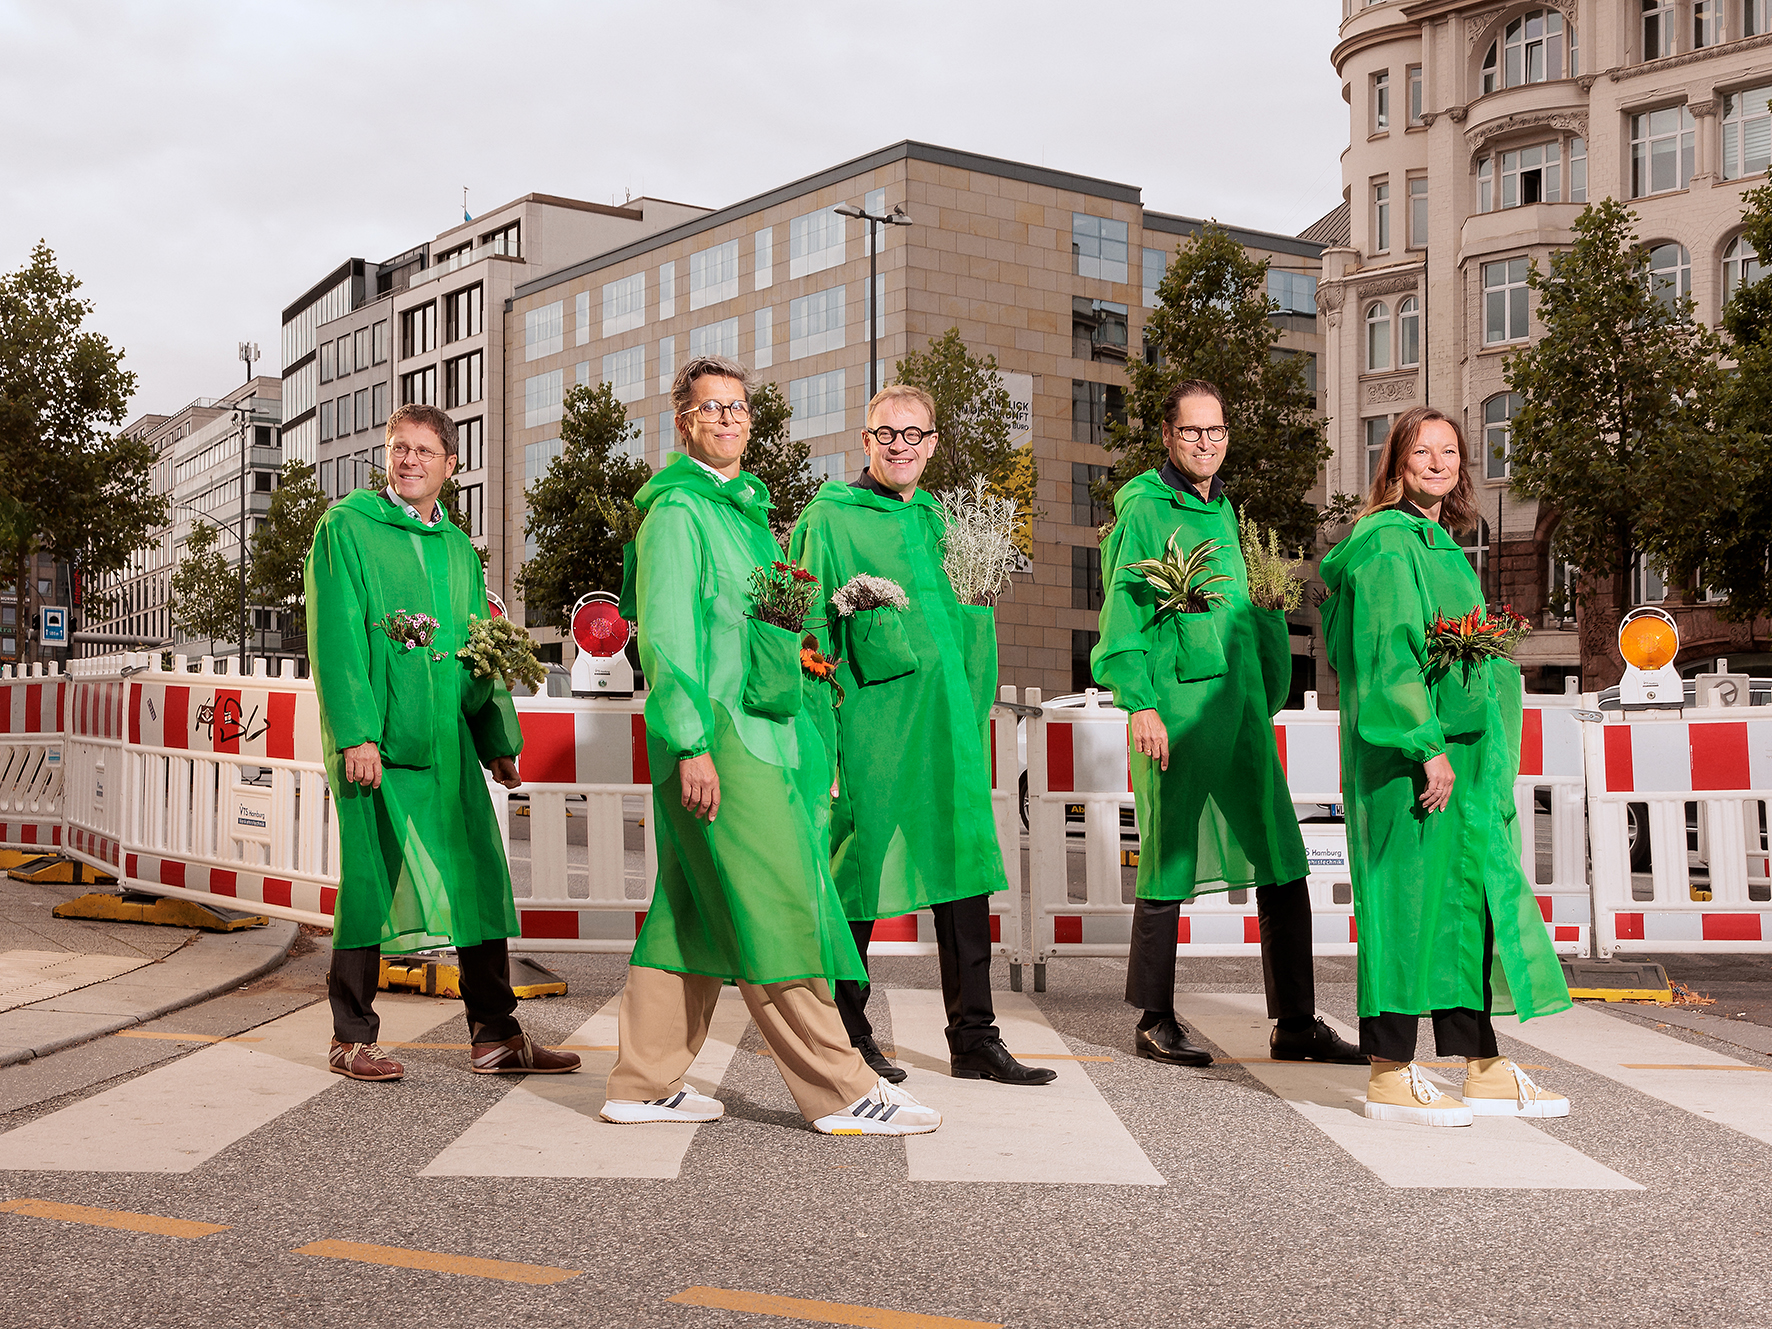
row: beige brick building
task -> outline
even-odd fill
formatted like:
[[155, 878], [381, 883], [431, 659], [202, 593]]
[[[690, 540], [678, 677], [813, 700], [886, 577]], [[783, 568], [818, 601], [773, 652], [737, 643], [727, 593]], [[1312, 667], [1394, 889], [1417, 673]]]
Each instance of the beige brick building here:
[[[1529, 639], [1529, 684], [1553, 689], [1579, 663], [1566, 570], [1551, 555], [1556, 515], [1512, 493], [1507, 478], [1508, 421], [1517, 404], [1507, 391], [1503, 362], [1540, 332], [1524, 282], [1528, 264], [1572, 243], [1572, 223], [1587, 202], [1615, 196], [1634, 210], [1654, 281], [1665, 291], [1694, 297], [1697, 317], [1715, 325], [1732, 287], [1759, 275], [1758, 259], [1739, 238], [1742, 191], [1765, 181], [1772, 140], [1772, 43], [1767, 0], [1554, 0], [1496, 5], [1435, 0], [1347, 1], [1333, 60], [1350, 112], [1350, 147], [1343, 159], [1345, 217], [1323, 256], [1322, 283], [1332, 491], [1364, 492], [1371, 460], [1390, 419], [1413, 404], [1430, 403], [1461, 417], [1479, 460], [1478, 498], [1488, 520], [1469, 548], [1490, 592], [1537, 617], [1544, 629]], [[1739, 649], [1737, 634], [1702, 609], [1700, 591], [1667, 588], [1654, 568], [1642, 567], [1633, 580], [1637, 602], [1686, 599], [1694, 624], [1681, 663]]]
[[[1058, 694], [1086, 685], [1100, 595], [1096, 526], [1106, 517], [1089, 501], [1088, 484], [1110, 461], [1101, 444], [1106, 420], [1122, 409], [1127, 355], [1140, 353], [1144, 317], [1167, 259], [1199, 222], [1144, 210], [1139, 187], [904, 141], [518, 285], [504, 312], [506, 460], [501, 531], [489, 534], [491, 584], [514, 602], [526, 510], [523, 494], [559, 451], [560, 398], [573, 384], [609, 381], [643, 432], [638, 451], [656, 468], [675, 445], [667, 390], [677, 366], [696, 353], [732, 354], [781, 386], [794, 410], [792, 431], [809, 442], [814, 470], [825, 478], [853, 478], [862, 467], [858, 436], [869, 384], [868, 226], [832, 213], [837, 204], [859, 204], [875, 215], [900, 206], [915, 224], [885, 228], [878, 265], [880, 383], [891, 382], [898, 359], [956, 326], [974, 355], [993, 354], [1027, 411], [1039, 477], [1032, 574], [1017, 576], [998, 611], [1003, 681]], [[1314, 298], [1320, 243], [1232, 229], [1251, 254], [1274, 261], [1270, 289], [1282, 302], [1283, 349], [1314, 356], [1320, 347]]]

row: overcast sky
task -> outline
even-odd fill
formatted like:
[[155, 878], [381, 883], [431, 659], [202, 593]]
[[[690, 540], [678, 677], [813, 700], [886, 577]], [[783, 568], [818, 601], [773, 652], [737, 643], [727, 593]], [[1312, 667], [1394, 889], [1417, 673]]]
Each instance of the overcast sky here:
[[0, 270], [17, 270], [41, 236], [98, 306], [92, 325], [122, 345], [139, 382], [131, 413], [171, 410], [239, 383], [238, 342], [260, 343], [259, 373], [278, 374], [279, 312], [344, 258], [385, 259], [460, 221], [463, 185], [475, 214], [530, 191], [607, 202], [644, 194], [717, 208], [906, 137], [1141, 186], [1146, 207], [1293, 234], [1336, 203], [1347, 116], [1329, 60], [1340, 12], [1335, 0], [1030, 2], [706, 3], [411, 2], [0, 0]]

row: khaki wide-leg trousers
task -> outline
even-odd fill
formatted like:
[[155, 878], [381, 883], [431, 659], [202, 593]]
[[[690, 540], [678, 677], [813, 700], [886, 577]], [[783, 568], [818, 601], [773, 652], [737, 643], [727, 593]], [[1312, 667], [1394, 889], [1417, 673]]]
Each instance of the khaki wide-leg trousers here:
[[[847, 1107], [874, 1088], [878, 1079], [851, 1044], [829, 987], [822, 978], [758, 986], [739, 981], [738, 989], [800, 1111], [809, 1122]], [[684, 1075], [705, 1042], [723, 981], [717, 978], [631, 965], [619, 1012], [619, 1055], [606, 1083], [609, 1100], [650, 1101], [671, 1096], [683, 1087]]]

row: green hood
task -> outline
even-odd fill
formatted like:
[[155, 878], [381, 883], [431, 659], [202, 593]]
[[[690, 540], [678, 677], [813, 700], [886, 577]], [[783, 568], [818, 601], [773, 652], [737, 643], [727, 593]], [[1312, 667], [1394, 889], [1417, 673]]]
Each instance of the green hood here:
[[909, 500], [888, 497], [839, 481], [826, 481], [808, 505], [827, 502], [888, 512], [906, 511], [920, 507], [939, 509], [939, 503], [926, 491], [919, 488]]
[[1456, 547], [1455, 542], [1438, 523], [1426, 518], [1411, 516], [1396, 510], [1384, 510], [1360, 518], [1353, 531], [1332, 549], [1321, 562], [1319, 574], [1331, 594], [1338, 591], [1353, 568], [1361, 562], [1371, 542], [1384, 530], [1399, 528], [1416, 532], [1427, 547]]
[[635, 506], [644, 514], [666, 493], [682, 490], [694, 492], [713, 501], [725, 503], [760, 526], [768, 529], [768, 515], [773, 506], [767, 487], [755, 475], [742, 471], [734, 479], [722, 482], [686, 454], [674, 452], [666, 465], [641, 487], [634, 497]]
[[1124, 511], [1123, 505], [1142, 499], [1167, 501], [1176, 508], [1210, 512], [1215, 505], [1204, 500], [1191, 485], [1182, 490], [1176, 490], [1160, 476], [1160, 466], [1139, 474], [1125, 484], [1114, 495], [1114, 506], [1117, 519]]
[[389, 502], [381, 491], [358, 489], [352, 491], [335, 505], [379, 522], [421, 535], [442, 536], [456, 529], [446, 513], [443, 520], [433, 525], [428, 525], [409, 516], [404, 509]]

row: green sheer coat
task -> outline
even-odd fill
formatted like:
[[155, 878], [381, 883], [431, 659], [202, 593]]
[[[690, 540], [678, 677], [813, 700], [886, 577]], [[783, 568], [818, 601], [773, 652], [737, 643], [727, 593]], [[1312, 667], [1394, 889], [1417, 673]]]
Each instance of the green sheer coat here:
[[[628, 553], [622, 612], [637, 621], [639, 651], [648, 687], [645, 710], [658, 862], [654, 898], [635, 944], [633, 965], [766, 984], [811, 977], [867, 981], [829, 871], [830, 760], [816, 723], [818, 707], [829, 705], [824, 684], [801, 681], [798, 636], [749, 618], [751, 572], [784, 557], [768, 526], [769, 498], [765, 485], [747, 472], [728, 482], [683, 454], [678, 454], [635, 495], [644, 520]], [[712, 822], [693, 817], [681, 804], [680, 760], [705, 753], [712, 758], [720, 784], [721, 806]]]
[[[896, 917], [930, 906], [1007, 888], [992, 806], [988, 716], [998, 674], [994, 610], [959, 604], [943, 567], [940, 542], [944, 527], [938, 503], [922, 490], [907, 501], [835, 482], [825, 484], [803, 512], [790, 538], [791, 556], [818, 577], [825, 600], [821, 644], [836, 659], [844, 699], [833, 715], [839, 793], [832, 814], [832, 870], [846, 913], [852, 921]], [[906, 591], [910, 606], [838, 618], [828, 598], [859, 573], [891, 579]]]
[[[1512, 790], [1519, 767], [1522, 691], [1519, 669], [1508, 660], [1490, 660], [1441, 672], [1426, 668], [1426, 634], [1435, 616], [1458, 617], [1483, 604], [1480, 585], [1463, 551], [1437, 522], [1393, 510], [1366, 515], [1322, 563], [1321, 574], [1332, 595], [1323, 605], [1326, 645], [1340, 683], [1342, 777], [1358, 939], [1358, 1008], [1360, 1016], [1483, 1007], [1484, 910], [1493, 920], [1492, 1010], [1528, 1018], [1565, 1009], [1571, 1002], [1539, 908], [1521, 867], [1521, 834]], [[1443, 752], [1453, 765], [1455, 780], [1449, 807], [1433, 814], [1422, 811], [1423, 763]]]
[[[482, 565], [470, 539], [446, 519], [428, 527], [376, 493], [359, 489], [328, 509], [320, 521], [303, 569], [311, 664], [319, 702], [325, 762], [340, 833], [341, 879], [335, 905], [333, 945], [342, 948], [374, 946], [397, 953], [515, 936], [518, 928], [505, 853], [481, 767], [520, 753], [523, 741], [509, 693], [497, 679], [475, 680], [454, 653], [466, 643], [470, 618], [489, 615]], [[401, 649], [375, 624], [401, 611], [430, 615], [439, 623], [430, 649]], [[384, 766], [381, 786], [374, 790], [344, 780], [342, 749], [376, 742]]]
[[[1115, 496], [1116, 523], [1103, 544], [1100, 640], [1090, 656], [1094, 673], [1126, 713], [1155, 708], [1168, 733], [1169, 767], [1165, 773], [1150, 757], [1130, 752], [1130, 772], [1141, 842], [1136, 894], [1152, 900], [1188, 899], [1199, 893], [1288, 882], [1308, 876], [1307, 857], [1274, 737], [1272, 719], [1291, 691], [1291, 656], [1284, 614], [1251, 604], [1235, 514], [1221, 492], [1209, 502], [1191, 486], [1177, 491], [1153, 469], [1130, 480]], [[1163, 556], [1171, 533], [1183, 554], [1207, 539], [1220, 541], [1212, 570], [1232, 578], [1211, 588], [1225, 597], [1206, 614], [1157, 613], [1158, 593], [1129, 564]]]

